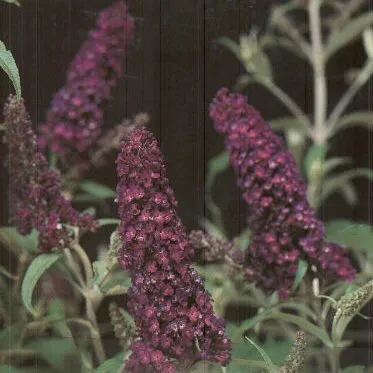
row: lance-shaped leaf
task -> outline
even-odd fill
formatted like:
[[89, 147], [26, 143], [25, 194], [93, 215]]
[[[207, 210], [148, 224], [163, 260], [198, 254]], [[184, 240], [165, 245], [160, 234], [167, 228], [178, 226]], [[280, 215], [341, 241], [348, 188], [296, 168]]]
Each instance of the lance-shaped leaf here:
[[367, 28], [363, 33], [363, 43], [365, 51], [369, 59], [373, 59], [373, 31], [371, 28]]
[[269, 373], [275, 373], [277, 372], [277, 368], [276, 367], [272, 362], [270, 358], [264, 350], [252, 340], [246, 336], [246, 340], [250, 342], [258, 351], [262, 357], [266, 364], [266, 367]]
[[218, 176], [226, 170], [229, 166], [229, 156], [228, 152], [224, 151], [223, 152], [214, 157], [209, 160], [207, 170], [206, 185], [205, 187], [206, 205], [211, 214], [213, 222], [223, 233], [224, 231], [224, 225], [221, 211], [214, 201], [212, 197], [212, 189]]
[[12, 83], [15, 89], [18, 101], [20, 101], [21, 97], [21, 86], [19, 73], [18, 68], [11, 52], [7, 50], [5, 44], [0, 40], [0, 66], [5, 72], [8, 76]]
[[32, 304], [32, 298], [35, 287], [37, 283], [43, 274], [59, 260], [63, 257], [63, 253], [50, 253], [37, 256], [30, 265], [27, 270], [22, 284], [21, 293], [22, 300], [26, 308], [32, 315], [36, 316], [36, 311]]
[[81, 190], [82, 190], [93, 197], [97, 199], [115, 198], [116, 196], [116, 192], [112, 189], [108, 187], [105, 185], [92, 181], [85, 181], [79, 185]]
[[13, 4], [19, 7], [21, 5], [19, 1], [17, 0], [1, 0], [4, 2], [11, 4]]
[[112, 358], [107, 360], [98, 367], [95, 371], [95, 373], [114, 373], [118, 372], [122, 368], [124, 359], [124, 355], [123, 353], [119, 353]]
[[344, 129], [345, 129], [356, 126], [360, 126], [365, 128], [369, 130], [373, 130], [373, 112], [369, 111], [360, 111], [358, 112], [354, 112], [346, 115], [342, 117], [336, 126], [335, 132], [336, 131]]
[[279, 320], [287, 322], [296, 325], [303, 330], [313, 335], [320, 340], [327, 346], [332, 347], [333, 345], [327, 333], [322, 329], [318, 326], [303, 318], [299, 316], [294, 315], [271, 310], [259, 313], [257, 316], [243, 322], [240, 327], [240, 332], [244, 332], [254, 327], [257, 323], [262, 322], [266, 320]]
[[326, 58], [330, 57], [339, 50], [343, 47], [348, 44], [361, 35], [364, 30], [369, 27], [373, 24], [373, 12], [372, 11], [364, 13], [360, 16], [355, 18], [341, 28], [334, 29], [328, 39], [326, 44], [325, 53]]
[[290, 130], [298, 130], [302, 133], [304, 133], [304, 126], [300, 123], [298, 119], [293, 117], [283, 117], [281, 118], [274, 119], [269, 122], [269, 123], [274, 131], [283, 132]]
[[36, 252], [38, 251], [38, 233], [35, 229], [31, 234], [25, 236], [18, 233], [17, 229], [13, 227], [0, 227], [0, 243], [9, 250], [19, 254], [25, 251]]
[[365, 252], [373, 252], [373, 227], [367, 224], [358, 224], [353, 221], [345, 219], [339, 219], [326, 223], [326, 234], [329, 241], [341, 244], [349, 248]]
[[321, 193], [321, 201], [326, 200], [333, 192], [340, 191], [345, 186], [353, 179], [357, 177], [364, 177], [371, 181], [373, 180], [373, 170], [366, 168], [359, 168], [343, 172], [337, 175], [331, 176], [325, 180], [322, 186]]

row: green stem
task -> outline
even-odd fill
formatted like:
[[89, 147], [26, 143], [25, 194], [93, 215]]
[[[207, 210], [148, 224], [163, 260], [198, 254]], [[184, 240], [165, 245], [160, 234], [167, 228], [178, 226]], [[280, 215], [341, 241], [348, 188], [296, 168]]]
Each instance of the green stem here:
[[88, 256], [83, 248], [77, 243], [72, 243], [71, 248], [77, 253], [79, 257], [81, 262], [82, 262], [85, 274], [86, 280], [87, 285], [90, 286], [92, 282], [93, 278], [93, 272], [91, 262]]
[[85, 298], [87, 318], [91, 324], [95, 332], [96, 333], [92, 333], [92, 342], [98, 362], [101, 364], [106, 360], [105, 350], [104, 349], [101, 338], [98, 324], [96, 316], [95, 309], [98, 305], [102, 299], [102, 297], [97, 298], [90, 288], [93, 278], [93, 272], [91, 262], [88, 256], [85, 251], [80, 245], [79, 243], [75, 242], [70, 246], [78, 255], [84, 269], [86, 282], [85, 286], [86, 292]]
[[[316, 297], [313, 291], [312, 285], [308, 280], [306, 283], [307, 288], [308, 300], [311, 307], [316, 315], [316, 321], [319, 327], [323, 329], [327, 333], [329, 334], [325, 324], [325, 319], [323, 318], [321, 305], [320, 298]], [[331, 370], [331, 373], [339, 373], [339, 360], [340, 358], [338, 350], [336, 346], [331, 347], [325, 346], [327, 356]]]
[[327, 86], [325, 72], [325, 62], [324, 49], [322, 39], [322, 30], [320, 12], [321, 4], [321, 0], [310, 0], [308, 9], [310, 21], [310, 29], [312, 52], [312, 63], [314, 75], [314, 125], [313, 138], [315, 143], [322, 144], [326, 141], [326, 131], [327, 103]]

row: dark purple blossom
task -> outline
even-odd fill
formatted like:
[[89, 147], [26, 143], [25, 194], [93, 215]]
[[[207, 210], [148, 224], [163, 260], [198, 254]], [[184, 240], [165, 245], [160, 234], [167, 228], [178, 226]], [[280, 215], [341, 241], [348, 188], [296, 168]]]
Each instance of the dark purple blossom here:
[[117, 172], [120, 179], [117, 190], [118, 194], [119, 213], [121, 220], [119, 231], [123, 241], [123, 246], [119, 253], [119, 262], [131, 273], [132, 284], [127, 294], [127, 306], [135, 320], [141, 342], [133, 344], [132, 354], [126, 365], [127, 372], [170, 372], [181, 371], [189, 367], [198, 360], [208, 360], [226, 365], [230, 359], [230, 340], [225, 336], [224, 321], [214, 315], [211, 298], [204, 288], [202, 279], [190, 265], [194, 250], [189, 246], [185, 229], [176, 212], [177, 203], [172, 189], [166, 176], [164, 161], [155, 137], [142, 126], [134, 126], [122, 143], [122, 150], [117, 160]]
[[220, 89], [210, 106], [210, 116], [214, 121], [216, 130], [225, 136], [225, 144], [230, 156], [232, 166], [236, 173], [238, 186], [242, 189], [244, 199], [249, 207], [248, 224], [252, 232], [250, 246], [245, 254], [237, 253], [236, 260], [244, 264], [244, 270], [247, 278], [266, 290], [279, 290], [281, 295], [286, 295], [293, 281], [299, 259], [305, 257], [322, 269], [327, 276], [351, 280], [355, 274], [355, 270], [351, 265], [347, 257], [347, 249], [338, 245], [324, 242], [324, 227], [307, 201], [305, 184], [298, 173], [294, 158], [286, 148], [282, 139], [272, 131], [269, 125], [252, 106], [248, 105], [246, 97], [239, 94], [230, 94], [227, 89]]
[[37, 150], [36, 137], [32, 129], [32, 125], [23, 103], [18, 104], [15, 97], [10, 96], [4, 108], [4, 119], [9, 150], [10, 187], [17, 227], [21, 234], [29, 234], [34, 229], [38, 230], [40, 250], [47, 251], [53, 248], [65, 248], [71, 240], [71, 231], [67, 225], [93, 230], [97, 225], [90, 214], [81, 214], [72, 207], [71, 202], [64, 197], [61, 191], [60, 177], [57, 171], [50, 168], [44, 155]]
[[134, 22], [132, 17], [128, 15], [126, 3], [118, 1], [100, 13], [95, 28], [90, 32], [89, 36], [70, 65], [67, 71], [66, 85], [55, 95], [45, 123], [41, 126], [39, 144], [43, 148], [48, 147], [66, 161], [73, 154], [77, 159], [77, 153], [84, 152], [100, 136], [103, 116], [103, 106], [110, 97], [110, 93], [118, 78], [123, 72], [122, 64], [125, 56], [128, 42], [132, 40]]

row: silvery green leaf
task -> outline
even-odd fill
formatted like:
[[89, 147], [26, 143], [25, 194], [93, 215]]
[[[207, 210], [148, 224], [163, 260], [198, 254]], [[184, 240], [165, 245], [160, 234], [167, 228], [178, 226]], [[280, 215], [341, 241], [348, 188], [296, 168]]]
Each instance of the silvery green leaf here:
[[327, 199], [333, 192], [339, 191], [347, 184], [353, 179], [357, 177], [364, 177], [371, 181], [373, 180], [373, 170], [366, 168], [359, 168], [339, 173], [341, 174], [331, 176], [326, 179], [322, 186], [321, 191], [321, 200], [323, 201]]
[[366, 12], [359, 16], [353, 19], [341, 28], [337, 28], [333, 30], [328, 39], [326, 43], [325, 54], [326, 58], [330, 57], [339, 50], [343, 47], [348, 44], [361, 35], [362, 32], [373, 24], [373, 11], [369, 11], [371, 12]]
[[13, 4], [19, 7], [21, 5], [19, 1], [17, 0], [1, 0], [4, 2], [11, 4]]
[[79, 185], [80, 189], [87, 193], [93, 197], [99, 199], [115, 198], [116, 196], [116, 192], [112, 189], [105, 185], [98, 183], [94, 181], [84, 181]]
[[37, 252], [39, 243], [38, 242], [38, 233], [35, 229], [30, 235], [21, 235], [15, 227], [0, 227], [0, 241], [5, 247], [11, 251], [13, 251], [18, 254], [24, 251]]
[[297, 118], [291, 117], [283, 117], [281, 118], [274, 119], [269, 122], [269, 123], [271, 127], [274, 131], [283, 132], [293, 129], [295, 130], [299, 130], [300, 132], [304, 133], [304, 128]]
[[266, 364], [267, 369], [269, 373], [275, 373], [277, 372], [277, 368], [275, 366], [272, 362], [270, 358], [264, 350], [263, 348], [262, 348], [252, 340], [246, 336], [245, 339], [251, 343], [258, 351], [262, 357]]
[[302, 281], [307, 272], [308, 268], [308, 264], [307, 262], [303, 260], [299, 260], [298, 264], [298, 268], [293, 282], [292, 289], [294, 291], [296, 290]]
[[241, 60], [241, 56], [240, 47], [238, 43], [227, 37], [222, 37], [218, 39], [217, 42], [228, 49], [235, 55], [237, 59]]
[[95, 371], [95, 373], [119, 373], [123, 366], [124, 356], [125, 355], [121, 352], [113, 357], [113, 358], [107, 360], [98, 367]]
[[367, 111], [362, 111], [360, 112], [354, 112], [346, 115], [342, 117], [336, 127], [336, 130], [339, 130], [349, 128], [355, 126], [361, 126], [366, 128], [369, 130], [373, 129], [373, 112]]
[[349, 157], [334, 157], [325, 160], [322, 166], [323, 175], [327, 175], [328, 174], [332, 171], [336, 169], [337, 167], [351, 163], [351, 158]]
[[50, 253], [46, 254], [42, 254], [36, 257], [31, 263], [26, 272], [22, 283], [21, 292], [21, 297], [25, 307], [32, 315], [36, 316], [36, 311], [32, 304], [32, 299], [34, 290], [37, 283], [43, 274], [59, 260], [63, 257], [63, 253]]
[[11, 52], [7, 50], [5, 44], [0, 40], [0, 66], [5, 72], [9, 78], [12, 82], [15, 89], [18, 101], [20, 101], [21, 97], [21, 86], [19, 73], [18, 68]]
[[369, 59], [373, 59], [373, 32], [372, 28], [367, 28], [363, 33], [363, 43], [365, 51]]
[[338, 219], [326, 223], [326, 236], [329, 241], [341, 244], [349, 248], [356, 250], [368, 252], [373, 252], [373, 227], [367, 224], [357, 223], [353, 221], [345, 219]]

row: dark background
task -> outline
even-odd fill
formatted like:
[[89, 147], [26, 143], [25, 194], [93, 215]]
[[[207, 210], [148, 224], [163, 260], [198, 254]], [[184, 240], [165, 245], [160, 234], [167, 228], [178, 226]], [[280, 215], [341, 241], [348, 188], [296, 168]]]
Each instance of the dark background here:
[[[136, 37], [126, 63], [127, 79], [120, 82], [108, 107], [106, 125], [111, 127], [125, 117], [131, 117], [139, 111], [147, 111], [151, 117], [150, 127], [160, 141], [168, 166], [168, 173], [180, 203], [179, 212], [188, 229], [196, 227], [200, 216], [205, 214], [204, 196], [205, 168], [208, 160], [223, 149], [223, 139], [216, 134], [207, 113], [209, 101], [221, 86], [232, 87], [242, 69], [233, 55], [215, 42], [218, 37], [228, 36], [237, 40], [241, 33], [247, 33], [254, 26], [263, 32], [273, 0], [257, 0], [132, 0], [128, 2], [131, 14], [136, 18]], [[111, 0], [23, 0], [21, 9], [0, 2], [0, 37], [13, 53], [20, 70], [24, 97], [35, 126], [43, 120], [53, 94], [63, 85], [65, 70], [93, 25], [98, 12], [110, 4]], [[312, 112], [312, 73], [304, 62], [279, 49], [270, 53], [277, 83], [293, 97], [302, 108]], [[365, 54], [359, 41], [334, 56], [328, 68], [330, 92], [329, 104], [331, 108], [346, 87], [343, 74], [346, 68], [359, 67], [364, 63]], [[229, 172], [219, 179], [215, 191], [216, 198], [223, 209], [230, 232], [234, 235], [245, 223], [245, 210], [234, 182], [233, 173]], [[371, 159], [370, 142], [372, 134], [361, 128], [345, 131], [333, 141], [330, 153], [353, 157], [355, 167], [369, 166]], [[352, 208], [348, 207], [339, 196], [332, 197], [322, 210], [323, 218], [346, 217], [364, 221], [370, 220], [370, 193], [372, 189], [366, 180], [361, 179], [356, 181], [362, 203]], [[260, 110], [267, 120], [287, 114], [286, 109], [266, 91], [258, 86], [250, 86], [246, 91], [250, 102]], [[367, 109], [372, 107], [371, 85], [367, 85], [357, 96], [349, 109]], [[4, 225], [8, 218], [7, 171], [3, 169], [1, 176], [1, 220]], [[114, 164], [93, 173], [89, 176], [114, 187], [116, 182]], [[3, 104], [10, 88], [5, 74], [0, 81], [0, 103]], [[373, 4], [367, 0], [367, 8]], [[5, 147], [1, 145], [4, 158]]]
[[[150, 127], [160, 141], [162, 150], [167, 160], [169, 177], [178, 197], [180, 215], [188, 229], [197, 228], [200, 217], [205, 214], [204, 195], [205, 171], [208, 160], [223, 150], [223, 139], [216, 134], [208, 117], [208, 103], [221, 86], [232, 87], [242, 70], [239, 63], [231, 53], [216, 43], [218, 37], [227, 36], [237, 40], [241, 33], [248, 33], [253, 25], [263, 32], [273, 0], [132, 0], [128, 2], [131, 14], [136, 18], [136, 37], [126, 63], [127, 80], [123, 79], [113, 93], [114, 99], [108, 104], [106, 125], [110, 127], [140, 111], [148, 112], [151, 117]], [[53, 94], [63, 85], [65, 70], [93, 25], [98, 12], [110, 4], [111, 0], [23, 0], [21, 8], [0, 3], [0, 38], [12, 52], [19, 67], [25, 101], [35, 126], [43, 121]], [[312, 76], [308, 65], [279, 49], [270, 53], [277, 83], [308, 112], [312, 112]], [[363, 129], [357, 128], [340, 133], [331, 144], [331, 154], [353, 157], [353, 167], [366, 167], [371, 165], [372, 157], [371, 146], [372, 134]], [[234, 182], [233, 171], [219, 178], [214, 190], [215, 198], [223, 209], [226, 222], [232, 235], [237, 233], [245, 224], [245, 209]], [[330, 89], [329, 106], [333, 107], [345, 88], [344, 71], [348, 68], [361, 66], [366, 58], [361, 44], [357, 41], [333, 58], [328, 67], [328, 81]], [[349, 208], [339, 195], [331, 197], [320, 213], [324, 219], [348, 217], [359, 221], [371, 221], [371, 198], [372, 186], [363, 178], [356, 181], [361, 202], [357, 206]], [[250, 86], [246, 91], [250, 102], [260, 110], [267, 120], [288, 114], [282, 105], [260, 86]], [[0, 194], [0, 225], [7, 225], [10, 207], [7, 170], [3, 167], [1, 171]], [[89, 177], [115, 188], [116, 178], [113, 155], [111, 161], [105, 169], [93, 170]], [[366, 110], [372, 107], [371, 83], [357, 95], [350, 110]], [[11, 89], [7, 77], [2, 74], [0, 78], [0, 104], [2, 105]], [[360, 363], [367, 358], [366, 349], [356, 349], [354, 363]], [[1, 144], [0, 157], [4, 159], [6, 151], [5, 145]], [[373, 1], [367, 0], [367, 8], [372, 8]], [[111, 213], [115, 215], [115, 207], [111, 205]], [[107, 236], [101, 236], [101, 241], [107, 241]]]

